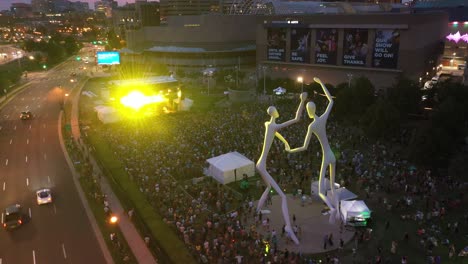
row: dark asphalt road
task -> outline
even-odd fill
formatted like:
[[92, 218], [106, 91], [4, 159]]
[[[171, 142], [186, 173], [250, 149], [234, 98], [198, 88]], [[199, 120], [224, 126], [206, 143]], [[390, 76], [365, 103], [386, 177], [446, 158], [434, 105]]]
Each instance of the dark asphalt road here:
[[[70, 61], [57, 68], [45, 73], [41, 76], [32, 77], [30, 84], [12, 100], [0, 110], [0, 208], [2, 212], [6, 206], [17, 203], [21, 204], [23, 212], [28, 219], [24, 225], [13, 231], [0, 230], [0, 264], [55, 263], [106, 263], [103, 255], [72, 180], [72, 176], [63, 154], [58, 137], [58, 118], [60, 111], [60, 104], [64, 93], [69, 92], [73, 84], [69, 82], [71, 72], [76, 70], [82, 62]], [[34, 191], [43, 187], [51, 188], [54, 200], [53, 204], [37, 205]], [[31, 110], [35, 117], [31, 120], [20, 120], [19, 115], [25, 109]], [[65, 89], [58, 89], [59, 84]]]

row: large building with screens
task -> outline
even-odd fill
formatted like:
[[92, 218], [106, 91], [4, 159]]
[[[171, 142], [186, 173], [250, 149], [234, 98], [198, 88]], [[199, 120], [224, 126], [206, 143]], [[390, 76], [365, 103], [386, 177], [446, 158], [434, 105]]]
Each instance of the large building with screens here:
[[447, 31], [448, 15], [443, 12], [435, 12], [416, 14], [408, 12], [404, 13], [349, 14], [343, 13], [329, 14], [325, 15], [321, 14], [286, 15], [266, 16], [258, 19], [256, 44], [257, 48], [257, 65], [267, 69], [267, 75], [271, 77], [289, 77], [295, 79], [299, 76], [303, 77], [305, 82], [312, 82], [313, 76], [320, 76], [324, 81], [334, 84], [348, 81], [351, 77], [366, 76], [378, 87], [390, 86], [398, 76], [405, 75], [416, 80], [420, 77], [425, 75], [435, 66], [443, 51], [443, 43]]

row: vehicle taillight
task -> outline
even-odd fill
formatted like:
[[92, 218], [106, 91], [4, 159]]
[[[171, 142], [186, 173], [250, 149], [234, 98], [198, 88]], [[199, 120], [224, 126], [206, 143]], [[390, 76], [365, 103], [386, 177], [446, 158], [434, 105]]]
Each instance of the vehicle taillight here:
[[18, 220], [18, 223], [21, 224], [22, 224], [22, 220]]
[[6, 223], [5, 224], [4, 222], [3, 227], [6, 227]]

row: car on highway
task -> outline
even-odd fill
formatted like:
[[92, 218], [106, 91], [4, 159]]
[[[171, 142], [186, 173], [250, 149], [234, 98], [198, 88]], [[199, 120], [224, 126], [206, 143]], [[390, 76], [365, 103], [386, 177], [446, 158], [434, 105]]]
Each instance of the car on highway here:
[[37, 203], [39, 205], [45, 204], [52, 203], [52, 197], [51, 190], [46, 188], [44, 188], [36, 191]]
[[33, 116], [31, 112], [29, 111], [22, 111], [20, 115], [20, 117], [23, 121], [24, 120], [32, 119], [32, 115]]
[[4, 217], [3, 228], [7, 229], [8, 230], [14, 229], [20, 227], [23, 223], [23, 215], [21, 210], [21, 206], [18, 204], [14, 204], [5, 208], [4, 213]]
[[426, 81], [424, 85], [423, 90], [428, 90], [432, 89], [434, 85], [432, 81], [430, 80], [428, 81]]

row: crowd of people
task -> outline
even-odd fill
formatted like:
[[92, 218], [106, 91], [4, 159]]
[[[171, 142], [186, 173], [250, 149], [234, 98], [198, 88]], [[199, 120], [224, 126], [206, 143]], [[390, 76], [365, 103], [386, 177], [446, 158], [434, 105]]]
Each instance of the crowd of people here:
[[[300, 253], [277, 248], [277, 239], [287, 239], [281, 230], [260, 232], [262, 227], [255, 209], [254, 197], [248, 193], [242, 195], [211, 180], [207, 180], [194, 184], [192, 179], [203, 177], [203, 170], [206, 165], [206, 159], [232, 151], [238, 151], [255, 162], [262, 149], [264, 128], [263, 123], [269, 119], [266, 110], [269, 104], [263, 103], [253, 103], [243, 106], [200, 113], [192, 112], [162, 115], [149, 120], [134, 122], [124, 122], [95, 128], [107, 138], [116, 155], [122, 159], [127, 171], [154, 207], [174, 229], [190, 250], [203, 263], [314, 263], [313, 259]], [[436, 264], [437, 256], [432, 254], [435, 248], [446, 243], [452, 252], [464, 245], [456, 245], [441, 238], [441, 220], [463, 201], [463, 183], [456, 179], [413, 166], [401, 158], [395, 146], [405, 142], [406, 136], [389, 143], [373, 142], [356, 128], [339, 124], [332, 117], [327, 128], [332, 147], [337, 157], [337, 181], [365, 196], [366, 202], [385, 204], [386, 210], [401, 214], [401, 219], [418, 222], [420, 228], [408, 236], [420, 238], [423, 255], [431, 257]], [[321, 158], [319, 143], [312, 141], [308, 150], [300, 154], [287, 154], [278, 140], [271, 149], [267, 168], [282, 188], [286, 189], [288, 193], [294, 193], [299, 189], [307, 191], [312, 180], [317, 179]], [[304, 114], [304, 121], [281, 132], [292, 146], [301, 146], [309, 120]], [[392, 241], [387, 250], [382, 249], [372, 256], [368, 256], [370, 263], [382, 263], [387, 259], [401, 258], [402, 264], [408, 257], [400, 254], [396, 241]], [[294, 100], [280, 100], [273, 103], [279, 111], [281, 123], [295, 115], [296, 105]], [[457, 235], [468, 220], [466, 214], [463, 219], [449, 223], [449, 231]], [[339, 253], [325, 257], [326, 263], [340, 263]], [[351, 246], [353, 259], [360, 253], [357, 242]], [[263, 182], [259, 181], [250, 188], [264, 189]]]

